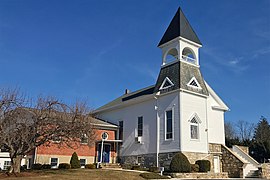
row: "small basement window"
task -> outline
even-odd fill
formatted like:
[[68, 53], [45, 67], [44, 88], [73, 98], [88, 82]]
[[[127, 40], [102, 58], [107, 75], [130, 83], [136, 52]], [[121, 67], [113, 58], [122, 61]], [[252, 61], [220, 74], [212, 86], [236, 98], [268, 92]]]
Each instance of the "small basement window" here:
[[80, 164], [81, 168], [85, 168], [86, 163], [86, 159], [80, 159]]
[[51, 158], [51, 168], [57, 168], [58, 164], [58, 158]]

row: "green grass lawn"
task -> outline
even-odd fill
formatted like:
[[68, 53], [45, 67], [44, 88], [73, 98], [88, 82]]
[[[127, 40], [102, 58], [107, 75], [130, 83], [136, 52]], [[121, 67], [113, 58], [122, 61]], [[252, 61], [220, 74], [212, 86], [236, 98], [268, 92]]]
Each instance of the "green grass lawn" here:
[[141, 174], [138, 172], [133, 172], [116, 170], [96, 169], [77, 169], [75, 170], [53, 170], [39, 171], [23, 172], [17, 176], [20, 176], [18, 177], [7, 177], [3, 174], [0, 175], [0, 179], [5, 178], [3, 179], [12, 180], [44, 180], [74, 180], [78, 180], [82, 179], [84, 180], [91, 179], [101, 180], [106, 179], [137, 180], [142, 180], [143, 178], [139, 176]]

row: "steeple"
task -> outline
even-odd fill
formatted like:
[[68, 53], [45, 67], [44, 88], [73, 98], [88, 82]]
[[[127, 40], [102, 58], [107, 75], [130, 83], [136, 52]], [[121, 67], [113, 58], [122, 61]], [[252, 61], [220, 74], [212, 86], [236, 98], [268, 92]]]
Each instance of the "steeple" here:
[[154, 92], [166, 93], [172, 91], [179, 89], [186, 90], [186, 91], [204, 95], [208, 96], [208, 92], [202, 75], [200, 70], [199, 59], [199, 49], [202, 45], [199, 39], [194, 31], [180, 8], [178, 9], [165, 33], [162, 38], [158, 46], [162, 51], [162, 64], [161, 68], [155, 87]]
[[182, 37], [196, 43], [200, 45], [202, 45], [198, 37], [189, 23], [180, 7], [179, 7], [177, 11], [165, 33], [159, 43], [158, 46], [160, 46], [178, 37]]

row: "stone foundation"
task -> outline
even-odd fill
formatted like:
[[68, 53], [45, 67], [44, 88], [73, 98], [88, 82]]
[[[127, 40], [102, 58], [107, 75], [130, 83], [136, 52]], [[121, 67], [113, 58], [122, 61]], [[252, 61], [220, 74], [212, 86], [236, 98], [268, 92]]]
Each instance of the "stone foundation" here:
[[242, 166], [243, 168], [244, 163], [237, 158], [234, 154], [234, 153], [230, 151], [230, 149], [224, 146], [221, 147], [222, 155], [222, 162], [223, 170], [224, 172], [228, 172], [228, 176], [231, 178], [236, 178], [243, 177], [243, 171]]
[[[210, 172], [214, 172], [213, 162], [214, 156], [218, 156], [220, 160], [220, 172], [222, 172], [222, 163], [221, 158], [222, 160], [221, 145], [219, 144], [209, 144], [209, 153], [186, 152], [181, 152], [186, 155], [189, 160], [191, 164], [196, 164], [194, 163], [198, 160], [209, 160], [211, 164], [211, 167]], [[136, 156], [124, 156], [120, 158], [121, 165], [122, 164], [140, 165], [143, 167], [149, 167], [156, 166], [156, 153], [153, 153], [149, 154], [144, 154]], [[159, 156], [159, 166], [165, 168], [165, 170], [169, 170], [170, 163], [174, 155], [180, 151], [176, 152], [160, 153]]]
[[156, 166], [156, 154], [154, 153], [150, 153], [152, 154], [146, 154], [130, 156], [124, 156], [120, 157], [120, 163], [123, 164], [142, 165], [140, 166], [145, 167], [149, 167]]
[[228, 178], [228, 173], [170, 173], [170, 176], [174, 178], [184, 178], [197, 179], [204, 178], [202, 179], [216, 178], [214, 179], [221, 178]]

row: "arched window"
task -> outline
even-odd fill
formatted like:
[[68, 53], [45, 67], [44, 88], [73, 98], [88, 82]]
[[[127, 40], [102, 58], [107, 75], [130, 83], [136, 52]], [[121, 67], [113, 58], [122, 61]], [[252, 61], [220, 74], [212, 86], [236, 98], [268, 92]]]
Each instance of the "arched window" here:
[[164, 64], [166, 64], [175, 60], [178, 58], [178, 53], [177, 49], [173, 48], [174, 49], [170, 49], [167, 53], [165, 59]]
[[195, 113], [189, 121], [190, 123], [190, 138], [193, 140], [198, 140], [199, 138], [199, 123], [201, 122], [197, 114]]
[[186, 47], [186, 48], [183, 49], [182, 54], [182, 59], [190, 63], [196, 64], [194, 63], [196, 63], [196, 59], [195, 55], [191, 49]]

